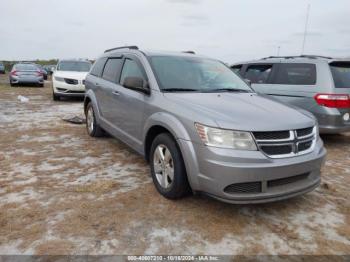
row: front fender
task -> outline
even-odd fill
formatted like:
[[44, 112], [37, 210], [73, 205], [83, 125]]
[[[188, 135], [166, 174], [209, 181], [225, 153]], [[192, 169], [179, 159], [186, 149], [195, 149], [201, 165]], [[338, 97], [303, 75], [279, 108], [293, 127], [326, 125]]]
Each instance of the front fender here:
[[155, 126], [160, 126], [167, 129], [173, 136], [176, 140], [182, 154], [186, 168], [188, 180], [192, 190], [196, 191], [199, 187], [198, 174], [199, 170], [198, 165], [196, 153], [193, 146], [190, 136], [183, 124], [174, 116], [168, 113], [161, 112], [157, 112], [149, 117], [146, 121], [143, 132], [144, 141], [146, 141], [146, 137], [149, 129]]
[[167, 129], [175, 138], [176, 139], [181, 139], [189, 141], [190, 137], [187, 131], [181, 122], [174, 116], [168, 113], [161, 112], [157, 112], [149, 117], [146, 121], [144, 127], [143, 132], [143, 136], [144, 140], [142, 141], [145, 141], [148, 131], [152, 126], [161, 126]]

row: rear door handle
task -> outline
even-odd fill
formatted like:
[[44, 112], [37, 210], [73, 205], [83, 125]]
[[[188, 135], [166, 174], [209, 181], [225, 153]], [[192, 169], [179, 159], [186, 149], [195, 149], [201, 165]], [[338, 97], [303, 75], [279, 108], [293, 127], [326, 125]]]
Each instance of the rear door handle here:
[[113, 91], [113, 95], [118, 96], [120, 96], [120, 93], [117, 91]]
[[95, 86], [98, 87], [100, 86], [99, 83], [95, 83]]

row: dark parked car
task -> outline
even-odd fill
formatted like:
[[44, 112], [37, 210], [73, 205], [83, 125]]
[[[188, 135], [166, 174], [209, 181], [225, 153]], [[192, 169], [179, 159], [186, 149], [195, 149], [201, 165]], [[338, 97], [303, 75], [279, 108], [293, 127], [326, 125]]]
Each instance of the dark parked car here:
[[14, 65], [10, 73], [9, 77], [10, 85], [13, 86], [17, 84], [33, 84], [38, 85], [41, 87], [45, 86], [44, 85], [44, 80], [42, 71], [38, 68], [36, 64], [30, 63], [19, 63]]
[[1, 74], [5, 74], [6, 72], [5, 67], [3, 63], [0, 63], [0, 72]]
[[44, 65], [43, 68], [47, 71], [48, 75], [52, 75], [56, 67], [56, 65]]
[[45, 80], [49, 79], [48, 78], [48, 73], [46, 69], [41, 65], [40, 64], [36, 64], [37, 66], [43, 74], [44, 81]]

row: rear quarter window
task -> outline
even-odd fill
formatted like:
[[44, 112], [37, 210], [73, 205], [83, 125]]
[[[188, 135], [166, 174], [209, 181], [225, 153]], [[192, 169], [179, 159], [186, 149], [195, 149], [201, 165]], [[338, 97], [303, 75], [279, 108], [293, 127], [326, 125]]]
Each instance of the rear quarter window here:
[[298, 63], [282, 63], [278, 65], [278, 70], [273, 82], [274, 84], [297, 85], [312, 85], [316, 84], [316, 65], [314, 64]]
[[270, 64], [258, 64], [254, 65], [249, 65], [247, 68], [244, 78], [245, 78], [251, 81], [251, 83], [262, 84], [267, 83], [269, 79], [270, 75], [272, 71], [272, 65]]
[[107, 59], [108, 58], [101, 58], [99, 59], [94, 63], [92, 68], [90, 74], [95, 76], [100, 77], [102, 73], [102, 71], [104, 67], [105, 63]]
[[330, 67], [334, 82], [336, 88], [350, 88], [350, 62], [334, 62], [330, 64]]
[[242, 70], [242, 65], [233, 65], [232, 67], [231, 65], [231, 70], [236, 73], [239, 74], [240, 74], [241, 68]]

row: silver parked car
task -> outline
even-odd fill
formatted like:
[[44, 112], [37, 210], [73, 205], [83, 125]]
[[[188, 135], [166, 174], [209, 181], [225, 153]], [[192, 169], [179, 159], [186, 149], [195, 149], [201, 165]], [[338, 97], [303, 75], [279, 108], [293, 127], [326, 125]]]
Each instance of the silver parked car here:
[[44, 77], [42, 72], [41, 71], [35, 64], [31, 63], [18, 63], [13, 66], [9, 76], [10, 85], [13, 86], [17, 84], [31, 84], [38, 85], [41, 87], [45, 86], [44, 85]]
[[321, 133], [338, 133], [350, 131], [350, 60], [339, 59], [335, 59], [327, 57], [302, 55], [304, 56], [274, 57], [264, 58], [260, 60], [236, 64], [231, 67], [234, 71], [238, 72], [243, 78], [250, 80], [255, 91], [268, 95], [277, 99], [284, 103], [299, 107], [309, 111], [315, 115], [318, 121]]
[[106, 131], [124, 142], [146, 158], [151, 167], [151, 173], [156, 189], [164, 196], [171, 199], [182, 197], [190, 192], [203, 192], [217, 199], [232, 203], [253, 203], [274, 201], [289, 198], [311, 191], [320, 184], [320, 168], [324, 161], [326, 153], [318, 133], [317, 121], [309, 112], [294, 109], [256, 94], [247, 84], [224, 64], [216, 60], [187, 53], [174, 53], [141, 51], [135, 46], [107, 50], [95, 63], [86, 79], [86, 92], [84, 107], [87, 118], [87, 130], [90, 136], [100, 137]]

